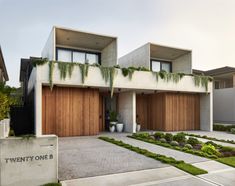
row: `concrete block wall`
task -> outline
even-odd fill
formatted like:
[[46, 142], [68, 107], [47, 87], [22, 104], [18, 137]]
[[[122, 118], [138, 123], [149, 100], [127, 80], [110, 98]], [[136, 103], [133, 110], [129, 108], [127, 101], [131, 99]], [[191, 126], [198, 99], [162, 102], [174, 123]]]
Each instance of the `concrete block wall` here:
[[47, 136], [26, 139], [19, 137], [15, 137], [0, 139], [0, 159], [1, 163], [0, 170], [0, 186], [13, 186], [17, 185], [28, 186], [36, 186], [41, 185], [52, 182], [58, 182], [58, 138], [54, 135], [49, 135]]
[[136, 96], [135, 92], [131, 91], [129, 92], [124, 92], [119, 94], [119, 99], [118, 110], [121, 118], [121, 122], [125, 123], [124, 124], [124, 131], [127, 132], [135, 133], [136, 131]]
[[192, 58], [191, 53], [186, 53], [188, 54], [185, 54], [172, 61], [172, 72], [183, 72], [181, 73], [191, 74], [192, 72], [192, 60], [191, 60]]
[[235, 124], [235, 88], [227, 88], [225, 89], [214, 89], [213, 105], [214, 119], [215, 122], [226, 123], [230, 123]]
[[113, 41], [101, 51], [101, 60], [102, 66], [112, 66], [117, 65], [118, 61], [117, 63], [117, 40], [115, 40]]
[[139, 48], [127, 54], [120, 58], [119, 57], [118, 64], [122, 67], [128, 67], [132, 66], [137, 67], [143, 66], [149, 69], [150, 69], [150, 44], [148, 43]]

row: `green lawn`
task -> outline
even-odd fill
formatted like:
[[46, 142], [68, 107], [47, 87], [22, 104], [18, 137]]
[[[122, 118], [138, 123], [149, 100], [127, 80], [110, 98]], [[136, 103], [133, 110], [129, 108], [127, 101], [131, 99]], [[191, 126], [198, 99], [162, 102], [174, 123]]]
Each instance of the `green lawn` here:
[[234, 156], [232, 157], [219, 158], [217, 161], [218, 161], [225, 164], [230, 166], [235, 167], [235, 157]]

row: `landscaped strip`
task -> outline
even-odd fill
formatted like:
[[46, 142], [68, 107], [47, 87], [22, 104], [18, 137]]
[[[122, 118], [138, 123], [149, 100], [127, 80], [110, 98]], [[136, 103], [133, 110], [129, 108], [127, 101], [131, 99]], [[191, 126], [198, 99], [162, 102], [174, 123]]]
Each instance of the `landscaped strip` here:
[[235, 144], [235, 141], [234, 140], [230, 140], [218, 139], [213, 137], [209, 137], [205, 135], [202, 136], [202, 135], [188, 133], [184, 133], [185, 135], [194, 137], [206, 139], [215, 141], [222, 142], [226, 143]]
[[235, 168], [235, 157], [227, 157], [223, 158], [220, 158], [216, 161], [218, 161], [227, 165], [231, 166]]
[[199, 156], [208, 158], [213, 159], [217, 159], [218, 157], [214, 155], [210, 155], [206, 153], [197, 151], [192, 149], [184, 148], [182, 146], [182, 148], [178, 146], [173, 146], [167, 143], [159, 141], [149, 138], [143, 138], [136, 135], [131, 135], [133, 136], [127, 136], [127, 137], [142, 141], [153, 144], [161, 146], [175, 150], [176, 150], [187, 153]]
[[[172, 149], [196, 155], [203, 157], [212, 159], [230, 166], [235, 167], [235, 148], [219, 145], [211, 141], [204, 143], [201, 142], [195, 138], [190, 137], [187, 141], [185, 137], [186, 134], [181, 132], [175, 135], [168, 133], [165, 134], [160, 132], [156, 132], [153, 136], [150, 136], [149, 133], [136, 133], [131, 136], [127, 137], [131, 138], [149, 143], [161, 146]], [[202, 147], [199, 149], [193, 149], [193, 144], [195, 145], [199, 145]], [[171, 143], [169, 142], [169, 138], [171, 138]], [[176, 141], [172, 141], [174, 139], [178, 140], [178, 142]], [[179, 140], [181, 143], [181, 145], [179, 145]]]
[[121, 141], [116, 140], [112, 138], [106, 137], [99, 137], [99, 139], [103, 140], [122, 147], [130, 150], [135, 152], [146, 156], [147, 157], [154, 159], [163, 163], [169, 164], [178, 168], [193, 175], [197, 175], [209, 173], [207, 171], [194, 166], [190, 164], [186, 163], [182, 160], [177, 160], [171, 157], [169, 157], [159, 154], [154, 153], [149, 151], [145, 149], [142, 149], [138, 147], [133, 146], [129, 144], [127, 144]]

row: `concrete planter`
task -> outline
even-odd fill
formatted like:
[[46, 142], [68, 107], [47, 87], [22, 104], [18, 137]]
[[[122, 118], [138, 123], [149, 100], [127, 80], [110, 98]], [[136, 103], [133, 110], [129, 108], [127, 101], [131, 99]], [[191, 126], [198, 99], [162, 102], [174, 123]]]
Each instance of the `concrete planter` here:
[[109, 128], [110, 132], [113, 132], [111, 133], [115, 132], [115, 127], [117, 123], [118, 122], [110, 122]]
[[141, 126], [142, 125], [138, 124], [136, 126], [136, 132], [139, 132], [141, 128]]
[[118, 132], [122, 132], [124, 127], [124, 124], [123, 123], [120, 123], [116, 124], [117, 133]]
[[32, 185], [42, 185], [51, 182], [57, 182], [58, 176], [58, 141], [57, 136], [53, 135], [47, 135], [40, 137], [29, 137], [31, 138], [14, 137], [4, 138], [0, 139], [0, 147], [1, 151], [0, 156], [0, 186], [6, 186], [23, 185], [27, 186]]

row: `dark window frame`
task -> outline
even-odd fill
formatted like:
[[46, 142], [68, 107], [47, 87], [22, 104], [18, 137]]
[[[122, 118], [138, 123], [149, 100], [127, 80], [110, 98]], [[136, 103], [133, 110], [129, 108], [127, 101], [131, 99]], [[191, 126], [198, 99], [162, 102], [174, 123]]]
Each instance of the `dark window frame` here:
[[58, 50], [63, 50], [70, 51], [71, 53], [71, 62], [73, 62], [73, 52], [78, 52], [85, 53], [85, 62], [87, 58], [87, 56], [86, 58], [87, 54], [94, 54], [98, 56], [98, 64], [102, 65], [101, 64], [101, 53], [99, 52], [94, 52], [86, 50], [73, 49], [61, 47], [56, 47], [56, 62], [58, 59]]
[[172, 72], [172, 62], [170, 61], [161, 60], [155, 59], [150, 59], [150, 68], [152, 71], [152, 62], [160, 62], [160, 71], [162, 71], [162, 63], [166, 63], [170, 64], [170, 72]]

